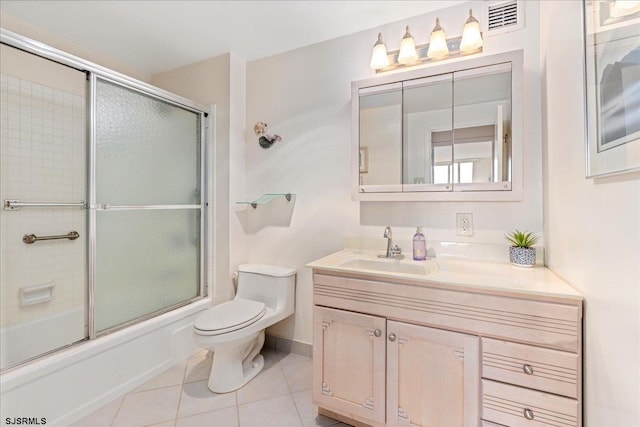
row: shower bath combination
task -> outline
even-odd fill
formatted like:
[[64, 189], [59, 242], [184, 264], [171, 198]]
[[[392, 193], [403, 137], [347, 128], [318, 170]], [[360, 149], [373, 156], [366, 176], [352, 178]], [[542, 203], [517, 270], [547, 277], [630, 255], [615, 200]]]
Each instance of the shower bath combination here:
[[[19, 389], [38, 376], [80, 367], [92, 357], [131, 342], [133, 336], [149, 338], [156, 334], [190, 338], [190, 331], [182, 327], [211, 303], [206, 297], [207, 246], [207, 136], [209, 108], [2, 29], [0, 72], [0, 115], [2, 132], [0, 143], [0, 293], [0, 368], [2, 372], [3, 408], [20, 409]], [[161, 354], [147, 366], [136, 362], [135, 382], [173, 363]], [[106, 387], [95, 396], [82, 396], [91, 403], [83, 411], [109, 397]], [[59, 414], [74, 414], [60, 405]], [[123, 347], [122, 354], [132, 354]], [[71, 347], [74, 352], [60, 352]]]

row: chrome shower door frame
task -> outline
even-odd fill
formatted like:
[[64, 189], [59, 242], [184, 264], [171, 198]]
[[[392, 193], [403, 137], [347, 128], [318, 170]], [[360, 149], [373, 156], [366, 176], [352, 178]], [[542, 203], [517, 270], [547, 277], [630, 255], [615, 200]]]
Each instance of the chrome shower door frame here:
[[[208, 117], [211, 111], [208, 107], [94, 63], [39, 42], [4, 29], [0, 27], [0, 42], [35, 55], [84, 72], [87, 76], [87, 142], [88, 146], [87, 173], [87, 249], [88, 275], [87, 280], [88, 292], [88, 339], [90, 340], [140, 322], [203, 298], [207, 295], [208, 269], [208, 260], [211, 258], [207, 252], [209, 230], [207, 226], [210, 204], [208, 200], [209, 189], [207, 184], [209, 169], [214, 166], [206, 161], [210, 149], [208, 142]], [[95, 279], [96, 247], [96, 176], [96, 85], [98, 78], [114, 83], [193, 112], [200, 115], [200, 205], [178, 205], [177, 209], [200, 209], [200, 285], [197, 297], [97, 333], [95, 326]], [[157, 205], [148, 205], [145, 209], [167, 209], [167, 206]], [[132, 207], [122, 206], [118, 209], [126, 209]]]
[[[204, 297], [206, 293], [206, 246], [207, 190], [206, 181], [207, 173], [206, 156], [207, 152], [206, 135], [207, 131], [206, 122], [209, 113], [200, 108], [187, 106], [168, 96], [167, 93], [151, 86], [147, 87], [139, 84], [129, 84], [121, 79], [94, 72], [88, 72], [89, 95], [88, 99], [89, 143], [88, 158], [89, 180], [87, 200], [88, 218], [88, 249], [89, 275], [88, 279], [89, 293], [89, 339], [108, 334], [181, 307]], [[96, 183], [97, 121], [97, 79], [111, 83], [153, 98], [193, 112], [199, 114], [200, 130], [200, 203], [196, 205], [146, 205], [98, 206], [96, 198]], [[102, 331], [97, 331], [95, 317], [96, 309], [95, 300], [96, 278], [96, 241], [97, 211], [142, 210], [196, 210], [200, 210], [200, 252], [199, 291], [196, 297], [117, 325]]]

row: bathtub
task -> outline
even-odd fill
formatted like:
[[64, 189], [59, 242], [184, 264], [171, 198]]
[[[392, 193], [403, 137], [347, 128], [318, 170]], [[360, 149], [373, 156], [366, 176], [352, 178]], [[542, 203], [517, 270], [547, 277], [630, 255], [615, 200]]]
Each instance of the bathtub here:
[[58, 348], [80, 340], [87, 335], [86, 319], [83, 308], [79, 308], [55, 314], [51, 316], [0, 329], [0, 366], [9, 366]]
[[[0, 375], [0, 410], [3, 418], [46, 418], [47, 425], [62, 426], [70, 425], [127, 392], [134, 389], [160, 373], [184, 360], [199, 350], [192, 340], [192, 326], [195, 318], [212, 304], [211, 299], [203, 299], [119, 331], [66, 349], [9, 371]], [[7, 350], [7, 357], [12, 357], [20, 351], [32, 351], [27, 343]], [[72, 319], [61, 316], [60, 322]], [[13, 331], [6, 330], [8, 338]], [[78, 314], [66, 313], [70, 317]]]

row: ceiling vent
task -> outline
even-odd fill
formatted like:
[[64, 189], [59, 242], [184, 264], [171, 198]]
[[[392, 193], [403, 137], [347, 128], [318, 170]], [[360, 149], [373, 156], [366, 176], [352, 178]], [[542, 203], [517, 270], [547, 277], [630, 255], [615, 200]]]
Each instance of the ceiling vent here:
[[489, 1], [485, 2], [485, 11], [484, 16], [487, 17], [486, 26], [488, 35], [492, 35], [524, 28], [522, 8], [524, 7], [520, 0], [512, 0], [510, 1]]

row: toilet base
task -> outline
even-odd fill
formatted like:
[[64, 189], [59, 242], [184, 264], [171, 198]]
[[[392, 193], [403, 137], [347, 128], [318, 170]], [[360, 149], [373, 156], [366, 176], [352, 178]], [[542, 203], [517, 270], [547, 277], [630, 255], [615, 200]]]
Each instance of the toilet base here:
[[264, 344], [265, 334], [263, 329], [243, 343], [239, 344], [217, 347], [214, 352], [211, 370], [209, 377], [208, 386], [209, 390], [215, 393], [226, 393], [234, 391], [242, 387], [254, 378], [264, 368], [264, 359], [260, 352]]

